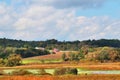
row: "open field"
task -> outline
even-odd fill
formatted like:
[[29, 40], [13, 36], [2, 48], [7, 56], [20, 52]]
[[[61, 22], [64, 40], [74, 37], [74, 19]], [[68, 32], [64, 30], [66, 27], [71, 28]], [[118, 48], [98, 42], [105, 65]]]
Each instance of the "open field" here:
[[[28, 59], [27, 60], [31, 59], [29, 60], [34, 59], [38, 59], [42, 60], [47, 59], [61, 59], [61, 57], [64, 52], [65, 51], [59, 51], [61, 52], [57, 52], [56, 54], [51, 54], [40, 56], [31, 57], [29, 58], [25, 58], [25, 60]], [[65, 52], [66, 55], [70, 54], [68, 53], [70, 52]]]
[[120, 80], [120, 75], [79, 75], [75, 76], [77, 75], [72, 75], [58, 76], [34, 76], [28, 75], [30, 76], [6, 76], [0, 77], [0, 80]]
[[30, 59], [41, 59], [39, 60], [48, 59], [60, 59], [62, 54], [62, 52], [58, 52], [57, 54], [52, 54], [40, 56], [32, 57], [28, 58], [24, 58], [29, 60]]
[[39, 64], [50, 63], [58, 63], [62, 62], [62, 59], [46, 59], [42, 60], [38, 59], [23, 59], [22, 62], [22, 64], [37, 64], [41, 63]]
[[[0, 71], [4, 73], [5, 74], [1, 74], [0, 80], [120, 80], [120, 62], [112, 62], [102, 63], [96, 60], [95, 61], [91, 61], [83, 59], [79, 61], [63, 61], [61, 58], [61, 57], [64, 52], [59, 52], [55, 54], [52, 54], [40, 56], [31, 57], [22, 59], [22, 65], [18, 66], [10, 67], [0, 67]], [[78, 71], [78, 75], [73, 75], [67, 74], [59, 76], [54, 74], [55, 70], [59, 68], [76, 68]], [[19, 75], [13, 74], [14, 71], [18, 71], [20, 70], [24, 70], [30, 72], [30, 74]], [[44, 70], [46, 74], [44, 74], [44, 75], [39, 72], [42, 70]], [[65, 52], [67, 56], [68, 56], [70, 52]], [[90, 52], [93, 53], [95, 52]]]
[[[46, 74], [49, 74], [49, 75], [55, 75], [54, 73], [55, 73], [55, 71], [57, 69], [53, 68], [53, 69], [4, 69], [4, 70], [1, 70], [2, 73], [3, 73], [3, 75], [15, 75], [14, 72], [17, 71], [18, 73], [22, 71], [23, 72], [23, 70], [29, 72], [31, 75], [43, 75], [41, 73], [44, 70]], [[77, 68], [78, 73], [76, 74], [81, 75], [81, 74], [86, 74], [87, 76], [88, 74], [120, 74], [120, 70], [85, 70], [85, 69]], [[29, 74], [24, 74], [24, 75], [29, 75]], [[2, 75], [2, 74], [1, 74]]]
[[[44, 63], [58, 63], [62, 62], [62, 61], [61, 57], [64, 52], [58, 52], [55, 54], [50, 54], [41, 56], [37, 56], [28, 58], [24, 58], [22, 61], [22, 64], [30, 64], [35, 63], [33, 64]], [[68, 53], [70, 52], [66, 52], [66, 55], [70, 54]]]
[[[57, 63], [62, 62], [61, 58], [62, 54], [62, 52], [58, 52], [57, 54], [52, 54], [40, 56], [31, 57], [29, 58], [25, 58], [22, 60], [22, 64], [32, 64], [35, 63], [33, 64], [44, 63]], [[66, 54], [67, 54], [67, 53], [66, 52]]]
[[36, 64], [32, 65], [34, 64], [24, 65], [12, 67], [0, 67], [0, 69], [30, 69], [28, 68], [32, 69], [30, 68], [35, 69], [39, 69], [44, 68], [42, 69], [46, 68], [44, 69], [49, 68], [68, 68], [66, 67], [75, 68], [80, 68], [90, 70], [120, 70], [120, 62], [108, 63], [95, 63], [97, 64], [93, 63], [81, 63], [79, 62], [78, 64], [68, 63], [59, 63], [49, 64], [51, 63], [47, 64]]

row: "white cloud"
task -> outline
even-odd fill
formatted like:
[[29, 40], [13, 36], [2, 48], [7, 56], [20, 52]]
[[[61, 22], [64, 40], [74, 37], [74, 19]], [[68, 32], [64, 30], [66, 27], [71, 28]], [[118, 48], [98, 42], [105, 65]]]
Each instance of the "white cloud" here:
[[[76, 2], [80, 3], [84, 3], [87, 1], [88, 4], [93, 5], [92, 3], [87, 0], [73, 1], [74, 4], [70, 4], [73, 3], [67, 0], [66, 2], [70, 5], [62, 7], [61, 7], [62, 3], [60, 0], [57, 1], [53, 0], [49, 1], [48, 4], [44, 5], [42, 5], [43, 4], [38, 2], [36, 3], [35, 4], [36, 0], [34, 0], [34, 3], [30, 3], [28, 0], [27, 0], [24, 2], [26, 5], [17, 6], [17, 11], [16, 8], [13, 6], [19, 2], [15, 3], [15, 1], [8, 9], [8, 6], [2, 5], [0, 5], [0, 37], [5, 37], [17, 39], [30, 40], [44, 40], [52, 38], [55, 38], [61, 40], [80, 40], [91, 39], [110, 38], [116, 38], [120, 39], [120, 35], [119, 37], [120, 31], [120, 20], [115, 20], [106, 16], [102, 16], [100, 17], [96, 16], [90, 17], [80, 16], [76, 16], [76, 11], [75, 9], [67, 8], [68, 7], [72, 7], [76, 4], [77, 4]], [[77, 5], [77, 7], [81, 7], [84, 8], [86, 4], [82, 5]], [[94, 1], [98, 4], [97, 2], [101, 2], [102, 5], [102, 1], [98, 0], [99, 1], [93, 0], [91, 1], [95, 2]], [[46, 2], [49, 0], [38, 0], [39, 1], [43, 2], [42, 1]], [[18, 0], [20, 1], [19, 3], [23, 3], [23, 1], [22, 0]], [[57, 4], [54, 4], [59, 2], [61, 4], [55, 5]], [[41, 4], [41, 5], [34, 5], [38, 3]], [[58, 8], [62, 8], [60, 9], [56, 9]], [[87, 5], [86, 9], [88, 7]]]
[[2, 15], [6, 12], [5, 7], [4, 5], [0, 5], [0, 16], [2, 13]]

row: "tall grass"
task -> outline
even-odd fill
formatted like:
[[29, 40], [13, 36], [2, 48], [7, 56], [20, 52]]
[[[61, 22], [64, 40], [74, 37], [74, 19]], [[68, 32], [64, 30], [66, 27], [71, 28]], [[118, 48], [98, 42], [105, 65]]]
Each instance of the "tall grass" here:
[[0, 80], [120, 80], [120, 75], [67, 75], [63, 76], [6, 76], [0, 77]]

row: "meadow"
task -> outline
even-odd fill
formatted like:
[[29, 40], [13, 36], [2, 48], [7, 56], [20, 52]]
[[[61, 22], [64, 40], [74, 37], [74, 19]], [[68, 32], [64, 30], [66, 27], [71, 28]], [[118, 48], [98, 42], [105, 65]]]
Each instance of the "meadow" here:
[[[85, 59], [77, 61], [63, 61], [61, 57], [64, 52], [59, 52], [55, 54], [51, 54], [42, 56], [37, 56], [33, 57], [25, 58], [22, 59], [22, 65], [10, 67], [0, 67], [0, 80], [120, 80], [120, 62], [116, 61], [117, 62], [105, 62], [101, 63], [100, 61], [90, 60], [85, 60]], [[57, 69], [63, 69], [66, 68], [73, 68], [77, 69], [78, 73], [77, 75], [69, 74], [59, 75], [55, 75], [56, 68]], [[97, 52], [89, 52], [94, 54], [99, 51], [95, 51]], [[66, 52], [67, 56], [68, 56], [70, 52]], [[75, 54], [77, 53], [75, 52], [74, 52]]]
[[[0, 67], [0, 71], [5, 73], [5, 75], [1, 75], [0, 78], [0, 80], [120, 80], [120, 62], [118, 62], [114, 63], [116, 62], [112, 63], [86, 63], [72, 64], [74, 63], [70, 64], [66, 63], [61, 63], [57, 64], [59, 63], [53, 64], [48, 63], [40, 64], [42, 63], [34, 65], [30, 64], [12, 67]], [[64, 75], [55, 75], [53, 74], [56, 68], [65, 68], [68, 67], [66, 68], [70, 67], [74, 68], [73, 67], [78, 69], [78, 75], [68, 75], [70, 74]], [[32, 74], [20, 75], [13, 75], [11, 74], [13, 71], [22, 70], [20, 69], [27, 70], [29, 72], [33, 73]], [[40, 70], [41, 70], [44, 69], [46, 73], [50, 73], [49, 74], [41, 75], [39, 74]]]

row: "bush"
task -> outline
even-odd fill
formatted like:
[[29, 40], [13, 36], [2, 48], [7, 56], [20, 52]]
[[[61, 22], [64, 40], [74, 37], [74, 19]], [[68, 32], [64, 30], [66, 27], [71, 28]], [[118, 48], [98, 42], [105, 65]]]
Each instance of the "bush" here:
[[2, 71], [0, 71], [0, 75], [4, 75], [6, 74]]
[[[69, 60], [72, 61], [78, 61], [85, 58], [85, 56], [81, 50], [79, 53], [71, 53], [67, 56], [69, 56]], [[66, 57], [66, 59], [67, 59], [67, 58]], [[66, 61], [66, 60], [65, 59], [65, 61]]]
[[54, 75], [64, 75], [66, 72], [66, 68], [62, 68], [60, 69], [56, 69], [54, 73]]
[[65, 61], [66, 59], [66, 54], [64, 52], [62, 55], [62, 60]]
[[41, 69], [39, 73], [41, 74], [39, 75], [43, 75], [47, 72], [43, 69]]
[[32, 74], [32, 73], [26, 70], [20, 69], [21, 70], [14, 71], [10, 74], [14, 75], [25, 75]]
[[68, 68], [66, 72], [66, 74], [72, 74], [77, 75], [78, 73], [77, 69], [75, 68]]
[[85, 57], [85, 55], [84, 55], [82, 50], [80, 50], [80, 52], [76, 55], [78, 56], [78, 60], [86, 58]]
[[44, 69], [40, 69], [38, 73], [38, 75], [51, 75], [53, 74], [47, 73]]
[[77, 75], [78, 73], [78, 72], [76, 68], [63, 68], [59, 69], [56, 69], [54, 73], [54, 75], [61, 75], [70, 74]]
[[0, 58], [0, 66], [4, 66], [5, 64], [5, 63], [4, 59]]
[[102, 52], [98, 54], [97, 60], [101, 61], [101, 63], [104, 62], [108, 61], [109, 59], [110, 61], [109, 53], [105, 52], [107, 51], [102, 51]]
[[16, 66], [21, 64], [21, 60], [22, 60], [21, 56], [17, 54], [10, 54], [7, 59], [6, 66], [12, 66], [10, 67], [15, 66]]

